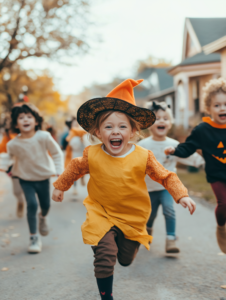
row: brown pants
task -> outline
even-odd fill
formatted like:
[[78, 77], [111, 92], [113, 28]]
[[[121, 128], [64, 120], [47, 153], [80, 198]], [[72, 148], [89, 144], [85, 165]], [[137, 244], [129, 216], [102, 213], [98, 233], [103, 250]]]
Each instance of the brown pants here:
[[113, 275], [114, 270], [114, 266], [116, 262], [117, 257], [119, 262], [123, 266], [129, 266], [134, 259], [138, 251], [140, 244], [139, 242], [126, 239], [124, 235], [120, 229], [115, 226], [114, 225], [99, 242], [97, 246], [93, 246], [92, 248], [94, 252], [94, 258], [95, 256], [94, 265], [95, 278], [105, 278]]

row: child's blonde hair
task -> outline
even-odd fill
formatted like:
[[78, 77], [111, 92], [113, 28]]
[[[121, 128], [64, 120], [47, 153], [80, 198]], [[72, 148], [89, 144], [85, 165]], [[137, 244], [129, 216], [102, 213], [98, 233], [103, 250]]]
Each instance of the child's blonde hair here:
[[96, 134], [96, 130], [100, 128], [101, 124], [112, 114], [115, 112], [125, 114], [129, 121], [133, 131], [134, 129], [136, 132], [135, 136], [134, 136], [133, 140], [139, 138], [143, 138], [143, 136], [141, 130], [141, 124], [135, 120], [129, 115], [123, 112], [119, 111], [111, 110], [106, 111], [100, 112], [97, 116], [93, 125], [89, 131], [89, 138], [93, 143], [95, 140]]
[[146, 107], [155, 113], [159, 110], [161, 109], [161, 110], [165, 111], [168, 115], [172, 124], [174, 123], [174, 120], [172, 112], [170, 105], [167, 105], [167, 103], [163, 101], [161, 102], [154, 101], [152, 102], [148, 102], [146, 106], [148, 106]]
[[203, 99], [205, 107], [205, 108], [207, 111], [211, 104], [211, 98], [215, 95], [219, 93], [225, 93], [226, 95], [226, 81], [224, 78], [220, 78], [218, 79], [213, 79], [206, 83], [205, 87], [203, 89], [204, 94], [203, 95]]

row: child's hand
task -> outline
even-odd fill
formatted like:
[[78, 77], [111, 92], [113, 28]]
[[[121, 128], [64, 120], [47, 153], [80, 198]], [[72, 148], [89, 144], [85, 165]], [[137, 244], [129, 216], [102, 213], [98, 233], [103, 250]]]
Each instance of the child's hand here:
[[175, 148], [171, 146], [166, 148], [165, 148], [164, 152], [166, 155], [170, 155], [174, 154], [175, 150]]
[[54, 189], [52, 196], [52, 199], [57, 202], [62, 202], [64, 197], [64, 192], [61, 191], [57, 189]]
[[185, 209], [187, 206], [189, 210], [191, 215], [193, 214], [196, 208], [196, 205], [194, 201], [189, 197], [184, 197], [180, 199], [179, 202]]

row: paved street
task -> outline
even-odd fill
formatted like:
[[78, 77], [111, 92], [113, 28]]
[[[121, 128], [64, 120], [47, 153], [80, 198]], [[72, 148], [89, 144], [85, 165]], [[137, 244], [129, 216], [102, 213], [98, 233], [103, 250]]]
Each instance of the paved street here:
[[[10, 186], [10, 179], [1, 172], [0, 179], [0, 275], [0, 300], [7, 300], [95, 300], [99, 299], [96, 283], [93, 274], [93, 256], [90, 246], [83, 244], [80, 227], [85, 218], [85, 209], [82, 202], [86, 194], [86, 188], [79, 186], [80, 195], [74, 199], [71, 191], [66, 193], [65, 201], [61, 204], [52, 202], [52, 206], [49, 218], [51, 230], [49, 236], [42, 238], [43, 250], [41, 254], [33, 255], [27, 254], [28, 238], [28, 229], [25, 218], [17, 219], [15, 215], [15, 199], [12, 194]], [[180, 206], [176, 204], [178, 244], [181, 249], [181, 255], [174, 257], [166, 257], [164, 252], [165, 238], [164, 220], [160, 208], [158, 217], [154, 229], [154, 240], [149, 252], [142, 246], [132, 266], [126, 268], [116, 265], [114, 279], [114, 300], [171, 299], [176, 300], [199, 299], [226, 299], [226, 289], [222, 289], [220, 285], [226, 285], [226, 255], [221, 255], [216, 243], [215, 230], [214, 207], [197, 203], [197, 210], [193, 217]], [[6, 271], [1, 271], [4, 267], [9, 269]]]

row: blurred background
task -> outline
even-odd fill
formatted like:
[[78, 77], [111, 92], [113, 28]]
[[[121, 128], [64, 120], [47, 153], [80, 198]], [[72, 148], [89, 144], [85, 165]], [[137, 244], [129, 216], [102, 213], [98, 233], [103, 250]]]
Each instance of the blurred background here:
[[226, 77], [226, 0], [158, 0], [49, 0], [0, 0], [0, 124], [15, 102], [24, 100], [29, 101], [37, 105], [44, 115], [46, 122], [57, 129], [59, 135], [64, 129], [64, 121], [69, 117], [76, 114], [78, 107], [88, 99], [99, 96], [104, 96], [117, 84], [126, 78], [143, 78], [144, 82], [136, 88], [135, 93], [137, 105], [146, 107], [150, 100], [165, 101], [172, 106], [175, 119], [175, 124], [172, 135], [182, 141], [189, 129], [198, 123], [204, 113], [202, 101], [202, 88], [209, 79], [221, 76]]

